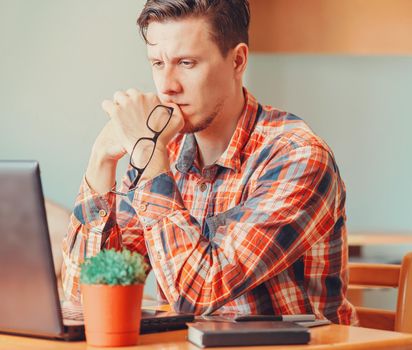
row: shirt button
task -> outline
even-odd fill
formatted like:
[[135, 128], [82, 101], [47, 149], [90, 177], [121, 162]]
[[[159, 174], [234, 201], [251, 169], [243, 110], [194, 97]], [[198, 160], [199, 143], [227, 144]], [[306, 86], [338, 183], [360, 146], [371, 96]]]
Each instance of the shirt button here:
[[207, 187], [207, 184], [206, 183], [202, 183], [200, 186], [200, 191], [202, 192], [206, 191]]
[[107, 213], [104, 209], [100, 209], [102, 210], [99, 210], [99, 215], [100, 217], [104, 217], [108, 214]]
[[139, 212], [145, 212], [147, 208], [147, 205], [145, 204], [140, 204], [139, 207]]

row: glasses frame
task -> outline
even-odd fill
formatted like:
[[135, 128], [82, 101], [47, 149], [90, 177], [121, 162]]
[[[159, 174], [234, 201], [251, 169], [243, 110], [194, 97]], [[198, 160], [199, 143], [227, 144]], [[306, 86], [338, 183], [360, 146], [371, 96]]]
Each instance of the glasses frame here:
[[[152, 137], [142, 137], [137, 140], [132, 149], [129, 160], [129, 165], [137, 171], [136, 177], [131, 184], [129, 188], [128, 193], [124, 193], [116, 190], [115, 188], [110, 191], [115, 194], [123, 196], [127, 196], [131, 192], [135, 190], [140, 179], [153, 157], [155, 151], [158, 138], [168, 125], [174, 112], [174, 108], [160, 104], [154, 107], [147, 118], [146, 123], [147, 128], [155, 135]], [[153, 147], [152, 152], [145, 166], [143, 167], [138, 167], [134, 165], [132, 161], [134, 152], [139, 142], [143, 141], [146, 140], [153, 142]], [[156, 131], [150, 127], [149, 122], [150, 118], [153, 114], [158, 108], [164, 108], [168, 111], [169, 115], [168, 119], [164, 126], [160, 131]]]

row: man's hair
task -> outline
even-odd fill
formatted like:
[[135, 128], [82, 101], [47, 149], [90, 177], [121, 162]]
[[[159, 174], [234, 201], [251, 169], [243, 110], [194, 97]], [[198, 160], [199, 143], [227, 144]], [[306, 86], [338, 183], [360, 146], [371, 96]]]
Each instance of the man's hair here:
[[250, 21], [250, 12], [248, 0], [148, 0], [145, 5], [137, 21], [142, 36], [148, 45], [147, 32], [148, 26], [152, 21], [162, 22], [193, 17], [194, 18], [203, 18], [207, 19], [211, 27], [211, 37], [219, 48], [224, 58], [230, 49], [234, 48], [237, 44], [242, 43], [248, 44], [248, 29]]

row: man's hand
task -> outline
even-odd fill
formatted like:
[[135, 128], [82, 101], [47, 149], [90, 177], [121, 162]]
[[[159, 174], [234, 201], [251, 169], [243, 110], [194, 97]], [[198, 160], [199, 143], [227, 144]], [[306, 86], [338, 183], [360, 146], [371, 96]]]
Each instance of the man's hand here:
[[[121, 158], [127, 153], [131, 154], [133, 147], [139, 138], [144, 137], [154, 137], [153, 133], [147, 127], [146, 122], [150, 113], [155, 107], [161, 103], [157, 96], [153, 94], [144, 94], [135, 89], [130, 89], [125, 92], [115, 92], [113, 100], [104, 100], [102, 104], [102, 108], [111, 118], [96, 139], [86, 173], [86, 178], [90, 186], [96, 191], [100, 193], [108, 192], [113, 186], [115, 182], [117, 162]], [[168, 103], [163, 105], [174, 108], [173, 114], [167, 127], [158, 138], [156, 148], [152, 159], [144, 174], [144, 178], [153, 177], [162, 172], [168, 170], [167, 145], [176, 134], [184, 126], [184, 121], [179, 107], [174, 104]], [[140, 157], [137, 153], [134, 157]]]
[[[102, 104], [103, 110], [110, 116], [113, 123], [113, 129], [120, 145], [130, 154], [137, 140], [142, 137], [154, 137], [153, 133], [148, 129], [146, 124], [149, 114], [155, 107], [161, 103], [156, 94], [144, 94], [135, 89], [130, 89], [125, 92], [119, 91], [114, 94], [113, 101], [109, 100], [104, 100]], [[177, 132], [183, 127], [184, 123], [180, 109], [177, 105], [168, 103], [167, 106], [175, 108], [173, 114], [167, 127], [158, 138], [157, 143], [158, 150], [165, 150], [167, 145]]]

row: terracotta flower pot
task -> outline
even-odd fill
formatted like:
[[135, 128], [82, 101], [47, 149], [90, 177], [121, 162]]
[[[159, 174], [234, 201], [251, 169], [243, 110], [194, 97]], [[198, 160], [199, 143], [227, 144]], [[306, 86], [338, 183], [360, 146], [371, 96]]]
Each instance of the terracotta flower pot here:
[[126, 286], [92, 285], [81, 284], [81, 288], [83, 299], [83, 309], [85, 324], [86, 341], [89, 345], [98, 346], [121, 346], [136, 345], [138, 342], [140, 329], [141, 313], [141, 307], [144, 284], [138, 284]]

